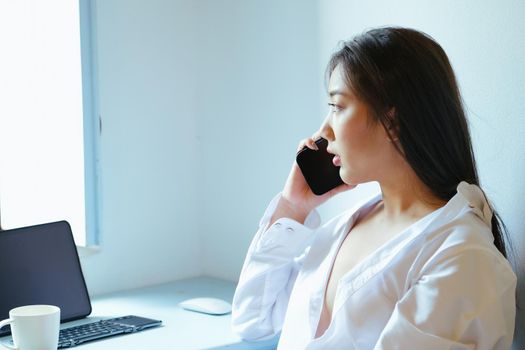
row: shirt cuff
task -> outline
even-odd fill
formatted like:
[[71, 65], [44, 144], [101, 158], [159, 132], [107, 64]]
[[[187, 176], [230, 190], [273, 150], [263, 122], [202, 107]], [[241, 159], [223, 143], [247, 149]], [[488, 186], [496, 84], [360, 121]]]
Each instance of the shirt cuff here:
[[260, 222], [260, 228], [262, 234], [257, 244], [258, 252], [265, 252], [284, 253], [283, 250], [292, 255], [297, 256], [303, 253], [310, 243], [314, 235], [315, 231], [320, 225], [321, 220], [318, 213], [315, 209], [309, 213], [304, 224], [300, 223], [295, 220], [288, 218], [279, 218], [269, 227], [269, 223], [277, 207], [277, 205], [281, 197], [280, 193], [273, 198], [265, 212]]

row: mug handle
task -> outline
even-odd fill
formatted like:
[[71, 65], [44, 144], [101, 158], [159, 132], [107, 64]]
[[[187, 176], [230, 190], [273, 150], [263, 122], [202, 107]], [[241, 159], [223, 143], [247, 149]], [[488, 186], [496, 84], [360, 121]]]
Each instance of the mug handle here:
[[[5, 319], [7, 320], [0, 321], [0, 329], [5, 326], [14, 322], [14, 319], [10, 318], [11, 319]], [[8, 343], [0, 342], [0, 346], [1, 345], [11, 350], [18, 350], [18, 348], [7, 344]]]

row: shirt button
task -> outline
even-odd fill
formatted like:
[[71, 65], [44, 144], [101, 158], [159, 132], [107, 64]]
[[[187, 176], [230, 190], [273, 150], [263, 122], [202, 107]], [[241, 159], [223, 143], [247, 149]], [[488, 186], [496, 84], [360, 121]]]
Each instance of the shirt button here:
[[289, 233], [293, 233], [294, 231], [294, 229], [290, 227], [286, 228], [286, 231]]

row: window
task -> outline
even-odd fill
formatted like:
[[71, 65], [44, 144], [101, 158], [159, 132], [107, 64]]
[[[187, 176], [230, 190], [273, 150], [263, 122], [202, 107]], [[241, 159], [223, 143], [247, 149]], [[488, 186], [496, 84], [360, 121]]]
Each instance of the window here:
[[[2, 103], [0, 103], [0, 217], [2, 228], [6, 229], [66, 219], [71, 225], [77, 245], [96, 242], [96, 219], [94, 193], [95, 184], [93, 116], [91, 105], [90, 79], [84, 80], [84, 89], [89, 88], [84, 95], [84, 106], [80, 37], [80, 9], [89, 15], [89, 3], [66, 0], [19, 0], [2, 2], [0, 6], [0, 38], [3, 46], [0, 61], [0, 90]], [[90, 76], [90, 69], [84, 70], [84, 78]]]

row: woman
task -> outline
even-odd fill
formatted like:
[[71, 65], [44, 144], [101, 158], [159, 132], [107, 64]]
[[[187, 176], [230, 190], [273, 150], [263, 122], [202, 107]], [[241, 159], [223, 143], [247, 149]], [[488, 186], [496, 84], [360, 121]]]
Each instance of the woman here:
[[[499, 221], [480, 188], [466, 118], [452, 68], [442, 48], [428, 36], [418, 31], [402, 28], [381, 28], [371, 30], [347, 42], [332, 56], [327, 70], [330, 111], [319, 131], [299, 144], [316, 150], [315, 138], [322, 137], [328, 140], [328, 148], [345, 184], [321, 196], [314, 195], [308, 187], [298, 167], [294, 164], [283, 190], [270, 204], [249, 249], [234, 298], [232, 320], [234, 329], [245, 339], [256, 340], [271, 337], [281, 332], [278, 349], [507, 349], [511, 347], [514, 328], [516, 277], [506, 259], [505, 246]], [[319, 227], [320, 220], [315, 208], [336, 194], [369, 181], [378, 181], [382, 192]]]

